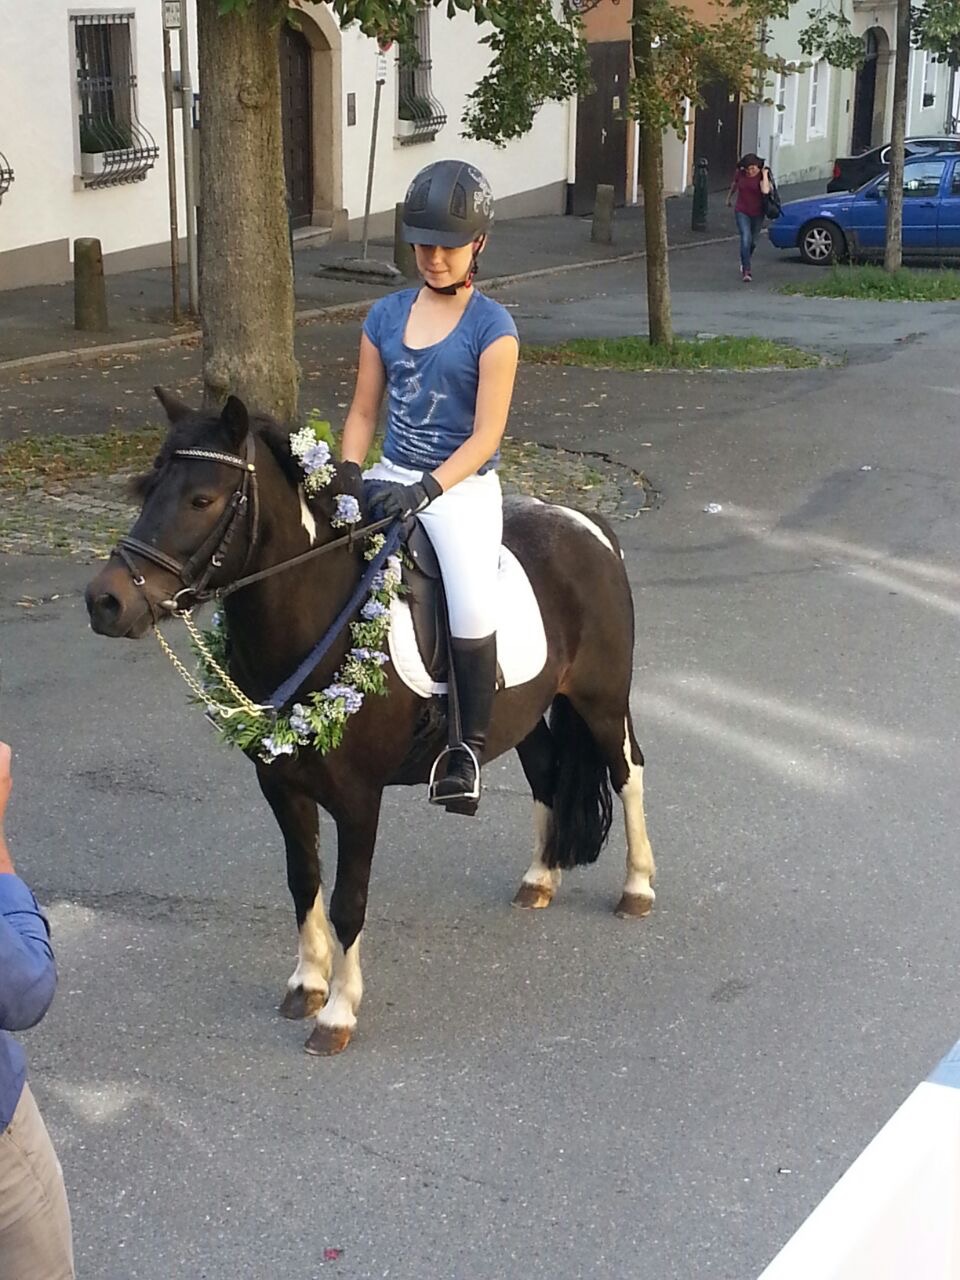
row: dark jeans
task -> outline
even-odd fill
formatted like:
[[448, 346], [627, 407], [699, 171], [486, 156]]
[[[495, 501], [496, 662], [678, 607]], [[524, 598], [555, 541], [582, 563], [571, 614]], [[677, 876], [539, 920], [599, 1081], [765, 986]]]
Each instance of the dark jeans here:
[[740, 255], [741, 267], [743, 271], [750, 271], [752, 255], [755, 250], [757, 238], [762, 228], [764, 219], [762, 215], [754, 217], [740, 211], [735, 211], [735, 217], [740, 239]]

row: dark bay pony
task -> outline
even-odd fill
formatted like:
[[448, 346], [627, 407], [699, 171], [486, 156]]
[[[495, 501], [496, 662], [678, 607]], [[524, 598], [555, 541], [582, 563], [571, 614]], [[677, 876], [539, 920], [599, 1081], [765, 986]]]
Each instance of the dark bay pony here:
[[[172, 427], [151, 472], [136, 483], [143, 507], [129, 537], [87, 587], [86, 600], [93, 630], [106, 636], [139, 638], [171, 610], [172, 596], [185, 587], [224, 588], [244, 575], [281, 563], [322, 544], [340, 542], [329, 553], [245, 587], [223, 600], [231, 643], [230, 675], [250, 698], [261, 701], [293, 673], [351, 596], [365, 568], [361, 542], [348, 543], [332, 525], [336, 493], [350, 491], [342, 475], [307, 505], [287, 432], [267, 419], [250, 417], [241, 401], [231, 397], [219, 417], [193, 411], [158, 388]], [[564, 868], [595, 862], [613, 817], [610, 783], [623, 804], [626, 829], [626, 882], [616, 913], [641, 918], [652, 908], [654, 867], [643, 807], [643, 757], [634, 734], [629, 705], [634, 627], [632, 598], [616, 537], [604, 521], [564, 508], [521, 498], [505, 503], [504, 541], [523, 564], [544, 619], [548, 648], [547, 664], [535, 679], [496, 694], [486, 759], [516, 748], [534, 797], [535, 850], [514, 902], [529, 909], [549, 906]], [[299, 934], [298, 961], [279, 1010], [288, 1018], [317, 1017], [305, 1048], [313, 1054], [331, 1054], [346, 1048], [353, 1032], [362, 993], [359, 949], [383, 790], [388, 785], [426, 783], [431, 761], [446, 741], [442, 717], [423, 744], [424, 700], [407, 688], [388, 664], [387, 696], [369, 696], [348, 723], [341, 746], [325, 756], [309, 748], [269, 764], [255, 760], [259, 784], [282, 830]], [[330, 909], [331, 934], [323, 904], [318, 853], [318, 803], [338, 826], [338, 862]], [[328, 684], [351, 643], [346, 630], [300, 689], [299, 698]], [[252, 484], [254, 501], [236, 501]]]

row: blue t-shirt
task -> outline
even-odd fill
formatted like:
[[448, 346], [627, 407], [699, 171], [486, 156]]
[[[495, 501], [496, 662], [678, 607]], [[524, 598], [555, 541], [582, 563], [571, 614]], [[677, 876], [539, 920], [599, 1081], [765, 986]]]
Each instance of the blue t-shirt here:
[[47, 924], [33, 895], [24, 882], [13, 873], [0, 874], [0, 1131], [7, 1129], [19, 1101], [25, 1077], [25, 1062], [22, 1047], [6, 1032], [28, 1028], [39, 1021], [51, 1003], [56, 985], [56, 967], [49, 943]]
[[[409, 288], [380, 299], [371, 307], [362, 330], [379, 351], [387, 375], [388, 413], [383, 455], [395, 464], [419, 470], [431, 470], [445, 462], [474, 431], [480, 355], [501, 336], [518, 337], [514, 320], [502, 305], [475, 290], [454, 330], [441, 341], [424, 349], [410, 348], [403, 341], [408, 318], [419, 289]], [[483, 470], [497, 464], [498, 453]]]

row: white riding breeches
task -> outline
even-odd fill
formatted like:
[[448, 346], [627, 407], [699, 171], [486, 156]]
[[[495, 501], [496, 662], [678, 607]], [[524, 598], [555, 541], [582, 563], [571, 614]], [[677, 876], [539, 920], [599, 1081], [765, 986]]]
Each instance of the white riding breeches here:
[[[430, 538], [440, 565], [447, 602], [452, 635], [459, 639], [479, 639], [493, 634], [496, 628], [499, 563], [503, 526], [502, 495], [497, 472], [491, 469], [482, 475], [469, 476], [436, 499], [419, 516]], [[407, 485], [418, 482], [423, 474], [382, 459], [363, 474], [365, 479], [375, 479]]]

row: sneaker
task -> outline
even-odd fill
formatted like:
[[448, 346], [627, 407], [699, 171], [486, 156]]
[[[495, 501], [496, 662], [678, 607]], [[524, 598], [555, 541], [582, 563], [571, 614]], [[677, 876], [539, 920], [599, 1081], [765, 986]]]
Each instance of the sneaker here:
[[744, 271], [742, 274], [742, 278], [744, 283], [752, 283], [752, 274], [748, 271]]

